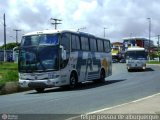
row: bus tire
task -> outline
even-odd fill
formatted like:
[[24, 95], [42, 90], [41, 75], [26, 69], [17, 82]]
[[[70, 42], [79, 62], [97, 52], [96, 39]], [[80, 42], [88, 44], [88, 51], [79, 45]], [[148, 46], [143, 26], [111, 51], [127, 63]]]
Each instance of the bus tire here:
[[35, 88], [35, 90], [39, 93], [45, 92], [44, 91], [44, 89], [46, 88]]
[[100, 73], [100, 82], [104, 83], [105, 81], [105, 70], [103, 68]]
[[69, 88], [73, 89], [74, 88], [76, 87], [78, 82], [76, 74], [74, 73], [75, 72], [71, 73], [70, 79], [70, 83]]

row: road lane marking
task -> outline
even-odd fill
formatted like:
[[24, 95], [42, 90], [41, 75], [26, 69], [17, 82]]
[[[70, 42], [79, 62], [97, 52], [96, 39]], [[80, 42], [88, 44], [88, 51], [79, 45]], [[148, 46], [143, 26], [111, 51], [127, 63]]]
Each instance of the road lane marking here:
[[76, 120], [82, 116], [80, 115], [72, 117], [65, 119], [66, 120]]
[[[101, 112], [107, 110], [113, 109], [119, 107], [133, 103], [139, 102], [150, 98], [154, 97], [158, 95], [160, 95], [160, 93], [157, 93], [152, 95], [139, 99], [126, 103], [118, 105], [111, 107], [106, 108], [98, 110], [84, 114], [81, 114], [84, 115], [95, 114], [99, 112]], [[67, 119], [64, 120], [78, 120], [76, 119], [81, 118], [81, 115], [80, 115], [72, 117], [71, 117]]]
[[160, 93], [157, 93], [152, 95], [139, 99], [126, 103], [118, 105], [115, 106], [102, 109], [91, 112], [85, 114], [93, 114], [107, 110], [113, 109], [119, 107], [133, 103], [139, 102], [153, 97], [159, 95], [160, 95]]

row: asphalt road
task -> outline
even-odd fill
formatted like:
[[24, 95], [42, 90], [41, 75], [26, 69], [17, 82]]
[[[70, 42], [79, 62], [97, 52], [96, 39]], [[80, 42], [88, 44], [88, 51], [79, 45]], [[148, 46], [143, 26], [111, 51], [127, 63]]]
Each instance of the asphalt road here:
[[125, 64], [114, 63], [113, 66], [113, 75], [107, 78], [105, 84], [99, 83], [95, 83], [91, 82], [80, 85], [79, 87], [73, 90], [69, 90], [60, 88], [47, 89], [44, 93], [36, 93], [35, 91], [31, 91], [0, 96], [0, 113], [21, 114], [81, 114], [86, 113], [105, 108], [121, 104], [128, 102], [148, 96], [160, 92], [160, 66], [148, 65], [147, 70], [145, 71], [139, 71], [127, 72]]

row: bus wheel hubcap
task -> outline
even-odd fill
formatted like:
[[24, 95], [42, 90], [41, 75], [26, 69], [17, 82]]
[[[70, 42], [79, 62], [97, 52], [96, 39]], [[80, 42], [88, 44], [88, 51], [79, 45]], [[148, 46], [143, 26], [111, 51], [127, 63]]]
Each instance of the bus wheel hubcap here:
[[75, 85], [75, 78], [73, 76], [71, 79], [71, 84], [74, 85]]

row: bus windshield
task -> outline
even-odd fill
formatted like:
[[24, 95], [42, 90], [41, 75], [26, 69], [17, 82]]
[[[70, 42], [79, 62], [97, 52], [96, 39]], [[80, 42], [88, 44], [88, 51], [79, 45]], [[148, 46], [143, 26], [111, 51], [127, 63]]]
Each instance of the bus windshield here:
[[127, 59], [133, 59], [146, 60], [147, 58], [147, 53], [144, 51], [128, 51], [127, 54]]
[[58, 35], [56, 34], [40, 34], [42, 35], [37, 35], [27, 36], [23, 36], [21, 46], [29, 46], [44, 45], [57, 45], [59, 43], [58, 40]]
[[19, 61], [19, 71], [22, 72], [26, 72], [30, 73], [31, 72], [35, 72], [46, 71], [57, 70], [59, 65], [57, 64], [59, 63], [58, 60], [58, 46], [41, 46], [37, 47], [29, 47], [21, 48], [20, 52]]

